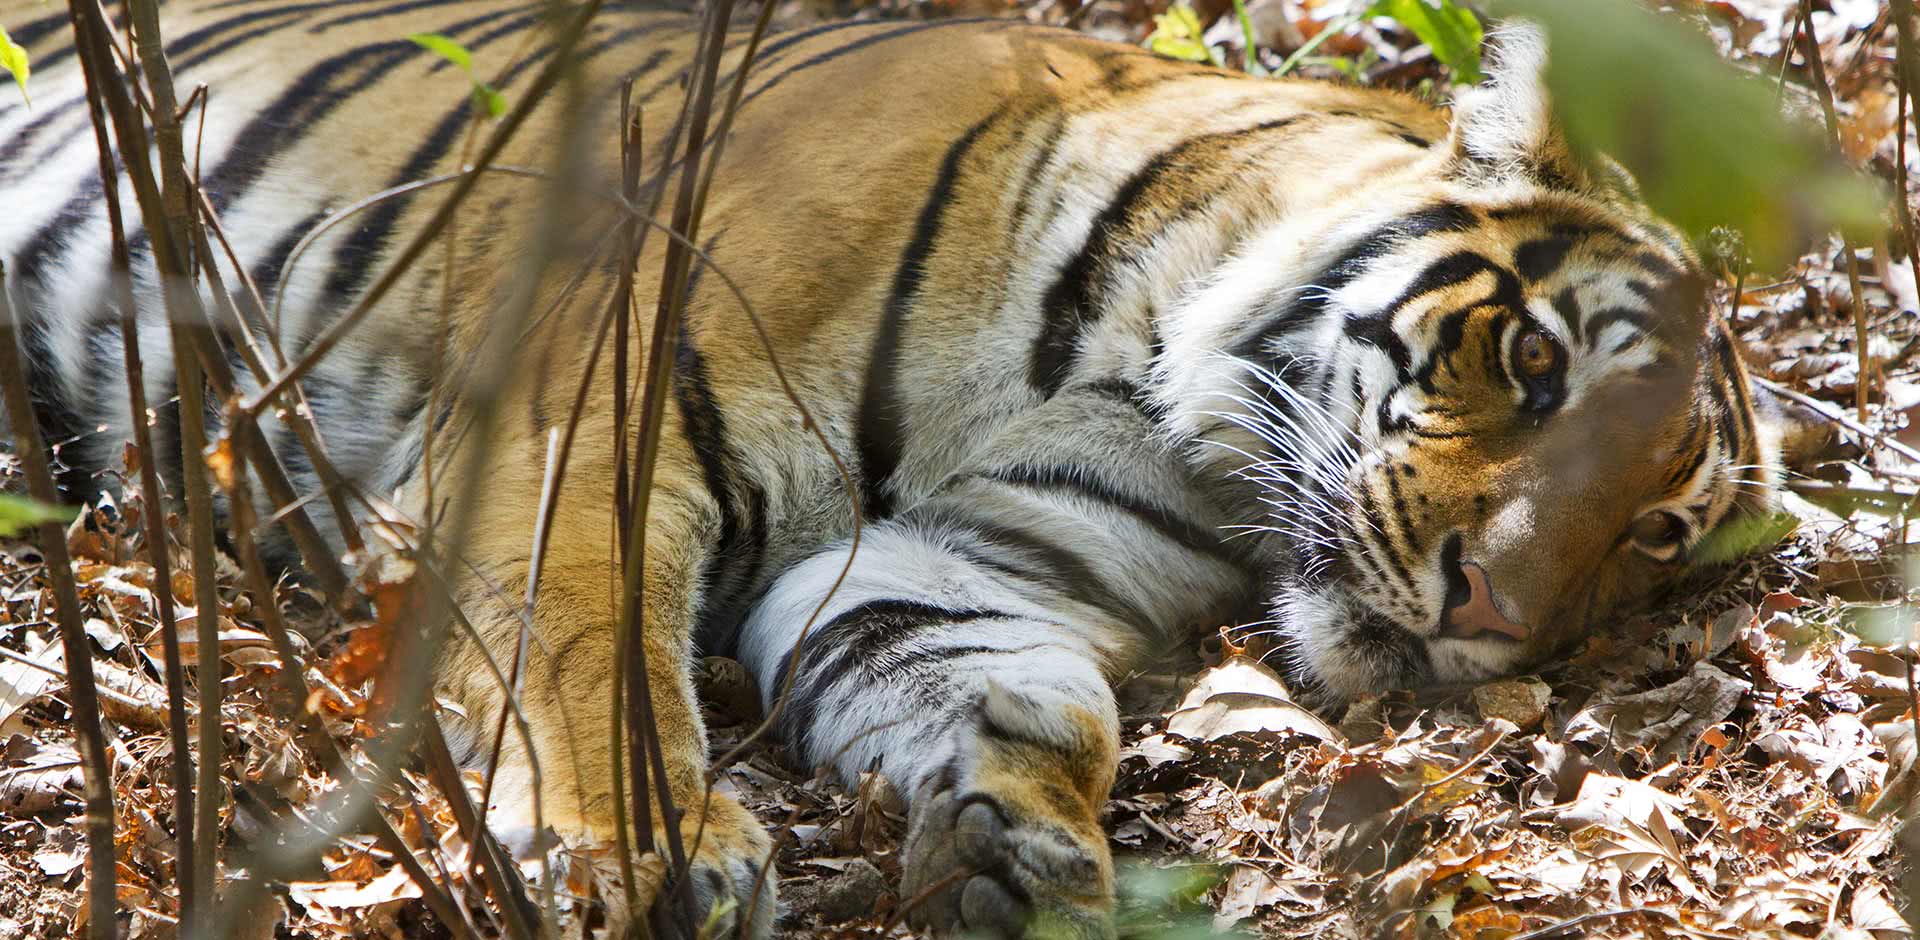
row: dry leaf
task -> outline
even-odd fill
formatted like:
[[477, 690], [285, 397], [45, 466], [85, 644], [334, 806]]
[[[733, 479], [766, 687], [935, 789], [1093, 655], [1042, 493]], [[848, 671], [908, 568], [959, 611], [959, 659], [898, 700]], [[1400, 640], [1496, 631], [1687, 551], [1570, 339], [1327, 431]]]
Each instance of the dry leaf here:
[[16, 713], [29, 703], [54, 689], [63, 671], [63, 658], [60, 644], [49, 642], [34, 649], [30, 645], [39, 641], [37, 635], [28, 633], [30, 648], [25, 657], [43, 669], [12, 658], [0, 658], [0, 734], [7, 733]]
[[1666, 686], [1638, 693], [1597, 697], [1574, 717], [1566, 730], [1570, 741], [1629, 747], [1645, 747], [1661, 758], [1685, 757], [1703, 731], [1725, 719], [1750, 689], [1749, 684], [1728, 674], [1709, 663], [1701, 662], [1686, 676]]
[[69, 748], [64, 754], [47, 754], [25, 766], [0, 768], [0, 816], [24, 817], [43, 813], [77, 802], [77, 797], [69, 792], [82, 784], [80, 760]]
[[1340, 741], [1342, 735], [1308, 710], [1294, 703], [1279, 676], [1262, 663], [1237, 655], [1204, 672], [1167, 721], [1167, 731], [1192, 740], [1213, 741], [1232, 734], [1254, 732], [1290, 732], [1329, 741]]

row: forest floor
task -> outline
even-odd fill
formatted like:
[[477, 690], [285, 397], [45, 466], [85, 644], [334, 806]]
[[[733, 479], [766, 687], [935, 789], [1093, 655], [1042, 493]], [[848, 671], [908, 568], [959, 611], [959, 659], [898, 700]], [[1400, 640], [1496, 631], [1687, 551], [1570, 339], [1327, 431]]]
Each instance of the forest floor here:
[[[1860, 247], [1861, 296], [1852, 296], [1841, 244], [1821, 240], [1789, 270], [1747, 277], [1738, 297], [1722, 282], [1713, 301], [1730, 319], [1756, 372], [1847, 414], [1861, 376], [1852, 332], [1857, 309], [1870, 323], [1872, 419], [1850, 432], [1865, 453], [1798, 482], [1787, 500], [1801, 524], [1774, 549], [1690, 585], [1658, 611], [1627, 619], [1548, 672], [1435, 695], [1386, 694], [1319, 717], [1293, 705], [1255, 638], [1197, 637], [1181, 663], [1123, 686], [1125, 750], [1107, 821], [1122, 873], [1122, 934], [1167, 937], [1227, 928], [1272, 937], [1892, 937], [1908, 935], [1909, 876], [1899, 825], [1920, 801], [1908, 556], [1916, 535], [1903, 516], [1920, 480], [1920, 432], [1909, 426], [1920, 405], [1920, 305], [1905, 244]], [[84, 896], [84, 834], [78, 813], [79, 759], [69, 730], [51, 596], [36, 552], [16, 546], [0, 562], [0, 938], [73, 936]], [[112, 741], [122, 905], [130, 938], [170, 936], [175, 911], [166, 723], [151, 566], [109, 526], [77, 529], [72, 540]], [[878, 776], [849, 789], [795, 771], [766, 743], [724, 769], [723, 781], [776, 832], [788, 937], [898, 936], [901, 801]], [[221, 576], [227, 800], [222, 822], [229, 862], [326, 787], [318, 762], [269, 703], [277, 659], [231, 569]], [[363, 835], [349, 838], [274, 899], [280, 918], [249, 925], [242, 936], [333, 937], [444, 936], [391, 856]], [[1880, 3], [1830, 1], [1814, 17], [1849, 160], [1890, 181], [1902, 154], [1920, 174], [1920, 147], [1898, 152], [1891, 27]], [[446, 799], [411, 772], [382, 795], [386, 816], [491, 936], [490, 919]], [[1445, 75], [1418, 41], [1374, 20], [1324, 42], [1305, 72], [1432, 93]], [[371, 733], [364, 645], [379, 638], [350, 624], [314, 642], [313, 707], [342, 748], [362, 748]], [[1774, 74], [1791, 39], [1791, 2], [1676, 3], [1736, 62]], [[1086, 6], [886, 2], [857, 16], [916, 16], [994, 13], [1075, 25], [1110, 38], [1137, 42], [1153, 28], [1147, 4], [1105, 0]], [[1270, 65], [1348, 9], [1343, 3], [1273, 0], [1249, 4]], [[705, 669], [716, 748], [725, 749], [752, 726], [724, 705], [742, 699], [738, 666], [711, 660]], [[1208, 37], [1232, 45], [1241, 33], [1228, 16]], [[311, 617], [313, 603], [289, 587], [280, 601]], [[846, 12], [816, 5], [791, 11], [796, 19]], [[1798, 58], [1786, 70], [1790, 84], [1810, 81]]]

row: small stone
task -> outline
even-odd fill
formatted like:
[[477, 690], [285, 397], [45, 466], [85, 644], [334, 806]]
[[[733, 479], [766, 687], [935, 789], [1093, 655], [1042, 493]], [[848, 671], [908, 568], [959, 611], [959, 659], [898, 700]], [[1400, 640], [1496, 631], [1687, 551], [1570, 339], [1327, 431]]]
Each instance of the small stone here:
[[836, 923], [875, 917], [880, 910], [883, 896], [890, 894], [890, 886], [886, 877], [878, 868], [864, 858], [853, 859], [842, 871], [823, 882], [817, 900], [817, 913], [827, 921]]
[[1476, 687], [1471, 696], [1481, 717], [1488, 720], [1504, 719], [1523, 729], [1535, 727], [1544, 719], [1551, 697], [1551, 688], [1539, 679], [1531, 676], [1492, 682]]
[[700, 701], [710, 708], [723, 725], [757, 723], [761, 717], [759, 690], [753, 678], [743, 665], [734, 659], [709, 655], [698, 662], [694, 671], [694, 679]]

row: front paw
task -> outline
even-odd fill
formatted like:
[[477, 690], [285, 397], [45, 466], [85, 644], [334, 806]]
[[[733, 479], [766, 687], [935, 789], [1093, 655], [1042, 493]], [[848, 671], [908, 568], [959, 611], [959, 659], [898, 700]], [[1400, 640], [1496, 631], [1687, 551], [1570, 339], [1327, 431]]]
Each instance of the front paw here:
[[929, 779], [917, 793], [906, 847], [903, 895], [911, 924], [942, 933], [1000, 937], [1113, 938], [1113, 863], [1097, 813], [1113, 774], [1111, 738], [1090, 713], [1081, 720], [1059, 721], [1059, 713], [1036, 734], [1032, 723], [1015, 718], [999, 726], [1009, 710], [984, 707], [963, 757]]
[[1103, 838], [1090, 839], [1050, 820], [1018, 819], [987, 794], [948, 792], [924, 795], [907, 846], [904, 896], [917, 905], [909, 913], [909, 921], [918, 927], [948, 934], [982, 934], [1001, 938], [1042, 937], [1104, 938], [1113, 936], [1111, 860]]
[[[735, 800], [715, 793], [702, 811], [699, 807], [687, 807], [679, 829], [693, 902], [691, 924], [693, 936], [768, 940], [778, 913], [775, 873], [762, 871], [772, 857], [771, 839], [762, 825]], [[604, 929], [597, 935], [608, 940], [648, 935], [628, 906], [623, 871], [609, 835], [610, 826], [565, 818], [551, 824], [574, 861], [588, 864], [596, 894], [605, 904]], [[666, 833], [656, 827], [652, 839], [654, 850], [634, 858], [635, 898], [642, 913], [675, 903], [678, 886], [670, 882]], [[510, 839], [504, 832], [502, 841], [519, 849], [531, 841], [524, 836]]]

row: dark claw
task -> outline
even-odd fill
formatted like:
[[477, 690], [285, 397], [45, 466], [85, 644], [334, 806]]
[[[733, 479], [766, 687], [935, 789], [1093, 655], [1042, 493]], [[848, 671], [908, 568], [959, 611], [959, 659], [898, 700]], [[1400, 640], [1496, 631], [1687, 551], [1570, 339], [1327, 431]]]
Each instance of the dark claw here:
[[955, 843], [960, 858], [978, 868], [1000, 863], [1007, 826], [1003, 816], [997, 807], [986, 801], [977, 801], [969, 804], [960, 812], [954, 827]]

